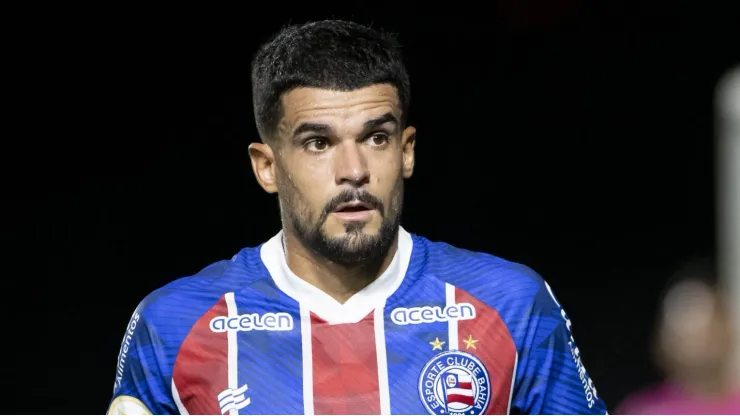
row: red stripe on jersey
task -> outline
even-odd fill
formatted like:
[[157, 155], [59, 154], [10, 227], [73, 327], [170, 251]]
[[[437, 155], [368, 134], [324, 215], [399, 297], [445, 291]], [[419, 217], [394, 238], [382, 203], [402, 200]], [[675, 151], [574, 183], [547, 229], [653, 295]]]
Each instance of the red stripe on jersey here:
[[228, 388], [228, 343], [227, 332], [218, 333], [210, 330], [210, 321], [217, 316], [229, 316], [225, 298], [221, 297], [217, 303], [197, 321], [183, 341], [176, 359], [173, 371], [173, 379], [183, 405], [190, 414], [208, 414], [217, 415], [221, 414], [218, 399], [218, 394]]
[[476, 313], [476, 319], [458, 321], [458, 340], [460, 349], [472, 353], [480, 360], [488, 371], [490, 380], [491, 394], [490, 402], [485, 414], [506, 414], [508, 409], [516, 357], [516, 347], [505, 324], [496, 310], [481, 302], [466, 291], [455, 288], [455, 303], [469, 303], [474, 306]]
[[313, 370], [314, 414], [380, 414], [380, 408], [378, 368], [373, 312], [358, 323], [332, 325], [312, 314], [311, 319]]

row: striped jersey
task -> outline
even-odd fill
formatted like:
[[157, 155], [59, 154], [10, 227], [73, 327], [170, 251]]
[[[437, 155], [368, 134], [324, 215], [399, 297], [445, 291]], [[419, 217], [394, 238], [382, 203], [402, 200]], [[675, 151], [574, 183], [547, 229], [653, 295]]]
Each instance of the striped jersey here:
[[530, 268], [487, 254], [469, 251], [414, 235], [401, 228], [398, 234], [398, 250], [384, 274], [343, 304], [293, 274], [286, 263], [281, 232], [263, 244], [241, 250], [231, 260], [214, 263], [193, 276], [179, 279], [149, 294], [137, 307], [127, 327], [118, 358], [113, 396], [108, 414], [422, 414], [443, 415], [514, 414], [605, 414], [606, 408], [586, 370], [571, 332], [571, 322], [548, 285]]

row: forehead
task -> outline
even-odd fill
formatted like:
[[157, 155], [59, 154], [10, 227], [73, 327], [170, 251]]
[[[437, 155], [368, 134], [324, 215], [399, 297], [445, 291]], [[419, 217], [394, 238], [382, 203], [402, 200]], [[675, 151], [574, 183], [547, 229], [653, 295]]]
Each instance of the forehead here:
[[283, 116], [279, 125], [279, 130], [284, 131], [303, 122], [317, 122], [335, 126], [342, 125], [349, 127], [354, 124], [360, 125], [366, 121], [390, 112], [400, 119], [401, 108], [396, 89], [390, 84], [379, 84], [349, 91], [343, 91], [304, 87], [293, 89], [282, 97], [282, 109]]

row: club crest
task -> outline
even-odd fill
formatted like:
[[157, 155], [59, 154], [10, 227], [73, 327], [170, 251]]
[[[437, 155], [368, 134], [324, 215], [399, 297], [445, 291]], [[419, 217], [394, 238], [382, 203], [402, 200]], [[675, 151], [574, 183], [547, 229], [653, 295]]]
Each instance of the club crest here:
[[418, 387], [421, 400], [428, 411], [434, 415], [479, 415], [485, 412], [490, 402], [490, 378], [488, 372], [480, 360], [468, 352], [456, 350], [450, 350], [437, 355], [426, 364], [420, 374]]

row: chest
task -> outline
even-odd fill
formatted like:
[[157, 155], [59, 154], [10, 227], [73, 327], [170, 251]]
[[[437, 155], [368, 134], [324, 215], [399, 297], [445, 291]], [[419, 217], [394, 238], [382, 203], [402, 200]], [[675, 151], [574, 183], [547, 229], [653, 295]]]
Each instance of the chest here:
[[196, 325], [181, 346], [174, 364], [173, 379], [174, 388], [185, 408], [192, 414], [500, 414], [508, 412], [512, 383], [516, 367], [516, 350], [508, 332], [495, 311], [470, 303], [476, 313], [466, 316], [440, 308], [392, 308], [376, 309], [358, 322], [332, 325], [305, 310], [299, 309], [278, 314], [217, 314], [207, 317], [208, 324]]

